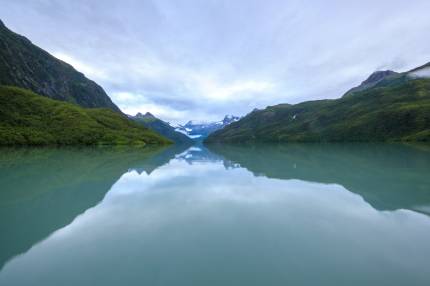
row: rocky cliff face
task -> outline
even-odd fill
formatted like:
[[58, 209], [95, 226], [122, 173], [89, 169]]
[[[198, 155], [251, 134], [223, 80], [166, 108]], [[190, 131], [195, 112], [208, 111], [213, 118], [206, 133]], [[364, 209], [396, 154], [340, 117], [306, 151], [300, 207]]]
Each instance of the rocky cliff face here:
[[109, 108], [120, 113], [120, 110], [111, 100], [102, 88], [94, 82], [88, 79], [81, 73], [77, 71], [70, 65], [54, 57], [47, 52], [34, 45], [26, 38], [11, 31], [0, 21], [0, 85], [11, 85], [29, 89], [37, 93], [50, 98], [74, 103], [86, 108]]

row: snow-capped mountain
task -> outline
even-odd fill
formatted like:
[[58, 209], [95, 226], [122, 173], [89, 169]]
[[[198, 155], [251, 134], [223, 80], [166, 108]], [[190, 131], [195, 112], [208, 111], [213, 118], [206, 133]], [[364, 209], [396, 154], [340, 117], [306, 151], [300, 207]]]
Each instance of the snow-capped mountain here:
[[222, 128], [227, 125], [231, 124], [233, 122], [237, 121], [241, 118], [236, 116], [230, 115], [226, 115], [223, 120], [214, 122], [197, 121], [193, 120], [188, 121], [185, 125], [179, 125], [175, 126], [175, 131], [180, 132], [194, 139], [201, 139], [205, 138], [210, 134]]

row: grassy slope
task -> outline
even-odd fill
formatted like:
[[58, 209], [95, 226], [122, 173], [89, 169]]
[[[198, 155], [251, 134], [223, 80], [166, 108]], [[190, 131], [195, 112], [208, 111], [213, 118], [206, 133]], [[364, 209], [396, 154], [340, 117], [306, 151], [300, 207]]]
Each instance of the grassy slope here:
[[269, 107], [263, 110], [253, 112], [242, 119], [211, 135], [206, 142], [210, 143], [219, 142], [286, 142], [290, 141], [303, 142], [330, 141], [430, 141], [430, 79], [408, 79], [406, 75], [393, 80], [381, 83], [377, 87], [347, 95], [339, 99], [304, 102], [296, 105], [290, 105], [286, 104]]
[[72, 104], [54, 100], [40, 96], [30, 91], [14, 87], [0, 86], [0, 145], [96, 145], [105, 144], [109, 145], [134, 144], [169, 144], [168, 140], [148, 129], [138, 125], [128, 119], [123, 115], [108, 109], [85, 109]]

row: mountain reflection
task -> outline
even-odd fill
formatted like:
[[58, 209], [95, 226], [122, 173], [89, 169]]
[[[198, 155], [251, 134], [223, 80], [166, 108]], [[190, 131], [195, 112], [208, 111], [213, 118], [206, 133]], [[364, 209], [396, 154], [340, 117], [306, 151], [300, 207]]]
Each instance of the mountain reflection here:
[[119, 148], [2, 149], [0, 153], [0, 232], [0, 268], [12, 257], [29, 249], [32, 245], [72, 222], [74, 218], [100, 202], [118, 179], [125, 173], [131, 170], [149, 175], [156, 169], [174, 159], [186, 162], [191, 165], [203, 162], [222, 163], [225, 169], [245, 168], [257, 176], [287, 180], [291, 179], [328, 184], [335, 183], [362, 197], [376, 209], [383, 210], [409, 209], [429, 214], [430, 198], [430, 177], [428, 173], [430, 166], [430, 148], [392, 144], [292, 144], [290, 145], [263, 145], [245, 146], [217, 145], [206, 147], [202, 145], [190, 147], [176, 146], [162, 149], [140, 148]]
[[223, 156], [225, 161], [231, 161], [250, 171], [256, 176], [281, 179], [296, 179], [327, 184], [331, 183], [340, 184], [350, 191], [359, 194], [376, 209], [383, 210], [409, 209], [429, 214], [430, 210], [430, 150], [428, 146], [412, 146], [396, 144], [287, 144], [283, 145], [256, 145], [252, 146], [224, 145], [212, 145], [208, 148], [213, 152]]
[[236, 146], [211, 146], [175, 147], [164, 149], [54, 149], [11, 150], [2, 153], [0, 183], [7, 187], [1, 191], [0, 220], [2, 263], [0, 285], [94, 285], [94, 280], [100, 285], [189, 285], [191, 280], [193, 285], [332, 285], [333, 277], [344, 277], [337, 282], [343, 285], [375, 285], [387, 278], [389, 285], [428, 285], [430, 278], [426, 271], [426, 262], [430, 254], [427, 238], [430, 233], [430, 218], [414, 211], [401, 210], [380, 212], [376, 210], [407, 208], [424, 212], [429, 203], [428, 150], [398, 145], [331, 145]]
[[28, 148], [13, 149], [9, 148], [0, 150], [0, 233], [0, 269], [9, 259], [18, 254], [24, 252], [37, 242], [43, 239], [53, 232], [72, 222], [74, 218], [100, 202], [111, 187], [122, 175], [131, 169], [149, 174], [155, 169], [167, 163], [178, 153], [183, 152], [186, 147], [176, 146], [168, 148], [61, 148], [56, 149], [46, 148]]

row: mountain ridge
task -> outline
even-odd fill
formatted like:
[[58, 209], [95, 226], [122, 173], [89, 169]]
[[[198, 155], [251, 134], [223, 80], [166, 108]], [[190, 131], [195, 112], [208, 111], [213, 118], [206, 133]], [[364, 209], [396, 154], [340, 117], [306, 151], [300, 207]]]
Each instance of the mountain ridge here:
[[186, 135], [182, 134], [181, 132], [177, 132], [174, 127], [173, 127], [168, 123], [156, 117], [148, 111], [144, 114], [139, 112], [134, 116], [129, 115], [129, 118], [135, 122], [158, 133], [174, 142], [178, 144], [190, 145], [194, 143], [194, 141]]
[[103, 88], [70, 65], [56, 58], [41, 48], [35, 45], [27, 38], [12, 31], [0, 20], [0, 85], [4, 85], [15, 86], [31, 90], [36, 93], [54, 99], [73, 103], [88, 108], [108, 108], [116, 112], [121, 112], [119, 108], [115, 105], [103, 89]]
[[396, 76], [401, 75], [398, 73], [390, 70], [387, 70], [383, 71], [377, 71], [373, 72], [370, 76], [359, 85], [350, 89], [350, 90], [346, 92], [343, 96], [347, 96], [356, 92], [364, 91], [365, 90], [374, 87], [384, 80], [396, 77]]
[[[374, 80], [371, 86], [351, 92], [351, 90], [341, 97], [337, 99], [308, 101], [293, 105], [283, 104], [268, 107], [263, 110], [258, 110], [250, 113], [240, 120], [212, 134], [206, 139], [206, 143], [272, 142], [322, 142], [345, 141], [430, 141], [430, 76], [415, 77], [409, 72], [395, 74], [388, 72]], [[415, 72], [425, 69], [426, 65], [414, 70]]]
[[223, 119], [219, 121], [204, 121], [190, 120], [184, 125], [176, 125], [176, 131], [184, 134], [194, 139], [200, 140], [204, 139], [212, 133], [240, 119], [240, 117], [232, 115], [225, 115]]

